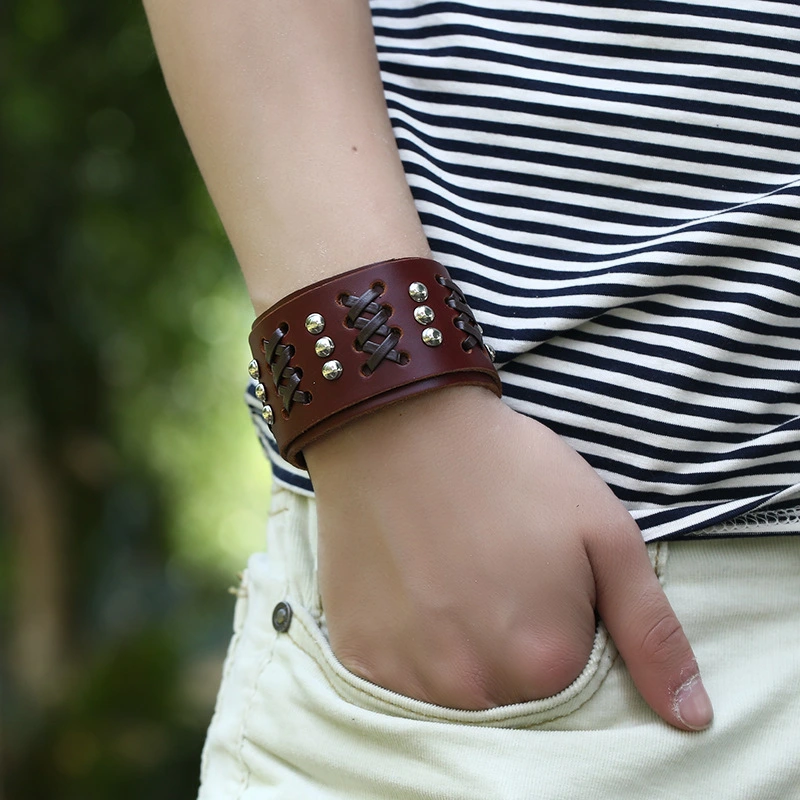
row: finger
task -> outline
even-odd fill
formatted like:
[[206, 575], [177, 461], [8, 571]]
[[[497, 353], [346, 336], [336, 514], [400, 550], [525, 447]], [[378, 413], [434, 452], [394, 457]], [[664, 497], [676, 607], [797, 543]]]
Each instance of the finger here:
[[713, 709], [702, 682], [694, 654], [682, 628], [654, 572], [637, 527], [633, 524], [632, 529], [626, 524], [612, 536], [589, 546], [589, 553], [595, 575], [598, 611], [624, 660], [634, 682], [646, 702], [668, 723], [686, 730], [701, 730], [709, 726], [713, 718]]

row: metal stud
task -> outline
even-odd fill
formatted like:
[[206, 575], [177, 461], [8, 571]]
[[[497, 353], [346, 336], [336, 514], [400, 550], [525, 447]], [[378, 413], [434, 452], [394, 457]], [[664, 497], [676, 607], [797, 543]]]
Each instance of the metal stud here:
[[262, 417], [267, 423], [270, 428], [272, 427], [274, 420], [274, 415], [273, 410], [270, 405], [266, 404], [262, 409]]
[[258, 380], [260, 376], [260, 372], [258, 363], [256, 360], [252, 360], [248, 366], [248, 372], [251, 378]]
[[289, 629], [293, 614], [291, 606], [286, 601], [280, 601], [274, 608], [272, 616], [272, 624], [276, 631], [283, 633]]
[[443, 336], [440, 330], [436, 328], [430, 327], [423, 330], [421, 335], [424, 343], [431, 347], [435, 347], [441, 345], [443, 341]]
[[316, 355], [322, 358], [326, 358], [332, 354], [335, 348], [335, 345], [333, 341], [330, 337], [325, 336], [317, 340], [315, 344], [315, 351]]
[[315, 335], [322, 333], [325, 327], [325, 320], [321, 314], [317, 313], [313, 313], [308, 315], [305, 321], [305, 326], [308, 332]]
[[343, 367], [341, 363], [337, 360], [331, 360], [323, 363], [322, 372], [323, 377], [327, 380], [336, 380], [342, 375]]
[[263, 402], [266, 398], [266, 390], [264, 384], [258, 383], [255, 388], [255, 397]]
[[411, 298], [418, 303], [423, 303], [428, 297], [428, 289], [422, 282], [414, 282], [410, 284], [408, 291]]
[[496, 358], [496, 352], [494, 348], [490, 345], [484, 342], [484, 346], [486, 351], [492, 362], [495, 362]]
[[433, 309], [426, 305], [421, 305], [414, 309], [414, 317], [417, 322], [423, 325], [427, 325], [433, 321], [435, 316]]

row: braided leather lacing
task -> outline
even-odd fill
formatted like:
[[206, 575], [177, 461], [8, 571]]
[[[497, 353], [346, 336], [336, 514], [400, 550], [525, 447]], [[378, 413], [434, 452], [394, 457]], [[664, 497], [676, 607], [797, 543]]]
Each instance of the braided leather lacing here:
[[[374, 301], [382, 294], [384, 286], [377, 284], [358, 297], [351, 295], [343, 295], [340, 299], [343, 305], [350, 309], [346, 318], [347, 324], [359, 331], [355, 342], [356, 348], [371, 355], [361, 370], [366, 374], [371, 374], [385, 358], [400, 364], [405, 363], [406, 355], [395, 349], [400, 340], [400, 333], [387, 325], [390, 315], [390, 309]], [[381, 342], [372, 341], [373, 337], [383, 337]], [[362, 316], [366, 313], [372, 316]]]
[[302, 371], [290, 366], [290, 361], [296, 351], [292, 345], [285, 345], [279, 344], [287, 331], [279, 327], [272, 335], [269, 340], [262, 339], [262, 349], [270, 369], [273, 382], [277, 391], [283, 402], [284, 410], [289, 413], [294, 402], [306, 404], [311, 401], [311, 394], [298, 389], [302, 375]]
[[460, 345], [466, 352], [477, 346], [483, 347], [482, 333], [468, 304], [464, 295], [460, 289], [451, 279], [437, 276], [436, 280], [451, 291], [451, 295], [445, 300], [445, 304], [459, 312], [459, 316], [454, 320], [454, 325], [467, 335]]

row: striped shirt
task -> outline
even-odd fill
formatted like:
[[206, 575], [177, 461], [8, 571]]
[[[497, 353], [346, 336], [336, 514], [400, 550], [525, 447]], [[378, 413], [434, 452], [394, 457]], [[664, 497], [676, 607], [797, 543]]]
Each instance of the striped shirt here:
[[[482, 3], [373, 0], [373, 18], [387, 102], [408, 180], [433, 251], [460, 284], [497, 355], [507, 404], [545, 423], [586, 458], [633, 514], [647, 540], [698, 535], [800, 532], [800, 16], [797, 4], [755, 0], [720, 0], [712, 3], [639, 0], [622, 4], [509, 0]], [[300, 492], [312, 491], [306, 475], [279, 461], [259, 413], [261, 403], [248, 396], [263, 443], [273, 458], [275, 479]]]

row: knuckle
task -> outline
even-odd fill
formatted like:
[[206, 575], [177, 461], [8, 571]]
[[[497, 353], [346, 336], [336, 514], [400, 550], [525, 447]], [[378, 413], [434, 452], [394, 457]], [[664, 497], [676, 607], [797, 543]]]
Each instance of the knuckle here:
[[528, 652], [524, 660], [518, 663], [516, 671], [519, 675], [523, 669], [526, 677], [525, 683], [529, 688], [529, 699], [539, 699], [557, 694], [573, 683], [583, 671], [587, 663], [592, 644], [591, 637], [587, 643], [561, 636], [542, 638], [529, 644], [527, 648]]
[[641, 649], [646, 659], [651, 663], [664, 664], [674, 660], [688, 645], [681, 624], [671, 611], [664, 611], [648, 627], [647, 631], [642, 641]]

